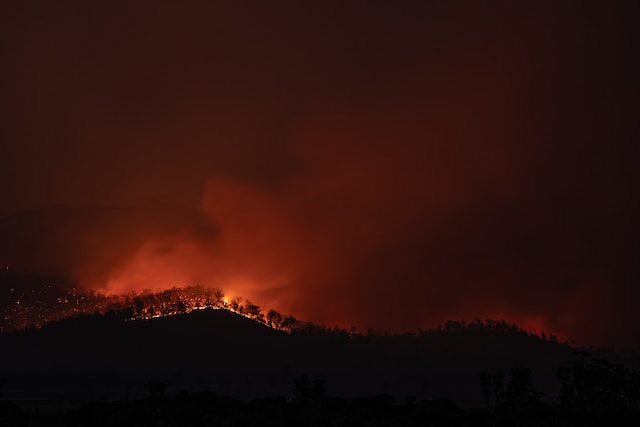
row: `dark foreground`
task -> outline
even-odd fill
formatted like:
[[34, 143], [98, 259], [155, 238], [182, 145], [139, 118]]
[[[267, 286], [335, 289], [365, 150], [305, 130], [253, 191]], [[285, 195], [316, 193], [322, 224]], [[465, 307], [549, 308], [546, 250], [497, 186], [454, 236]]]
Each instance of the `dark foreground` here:
[[483, 426], [591, 426], [606, 425], [627, 426], [640, 425], [640, 412], [627, 406], [609, 407], [585, 407], [558, 404], [551, 405], [532, 400], [518, 401], [515, 395], [495, 406], [478, 409], [463, 409], [448, 400], [442, 399], [415, 401], [408, 399], [399, 402], [386, 395], [366, 399], [325, 397], [319, 384], [312, 385], [303, 393], [298, 392], [294, 399], [288, 400], [283, 397], [257, 399], [248, 402], [226, 397], [221, 397], [212, 392], [191, 393], [183, 391], [170, 398], [163, 394], [162, 385], [152, 384], [147, 398], [132, 401], [94, 402], [83, 403], [79, 408], [60, 413], [26, 412], [7, 402], [1, 402], [2, 414], [0, 421], [1, 426], [228, 426]]
[[570, 345], [532, 335], [501, 322], [448, 323], [444, 328], [425, 333], [401, 335], [349, 334], [342, 330], [313, 328], [286, 333], [224, 310], [207, 310], [145, 321], [126, 321], [124, 314], [91, 315], [50, 323], [41, 328], [0, 335], [0, 393], [0, 427], [23, 426], [488, 426], [640, 426], [640, 376], [632, 359], [575, 349]]

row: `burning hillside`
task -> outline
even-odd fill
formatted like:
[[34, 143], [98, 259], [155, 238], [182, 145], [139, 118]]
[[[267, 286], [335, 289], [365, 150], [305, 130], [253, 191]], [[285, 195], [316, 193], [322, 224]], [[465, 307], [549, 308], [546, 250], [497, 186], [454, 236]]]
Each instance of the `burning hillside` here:
[[46, 323], [83, 314], [104, 314], [110, 311], [124, 313], [128, 319], [148, 319], [187, 313], [197, 310], [208, 309], [224, 309], [244, 316], [273, 328], [290, 331], [304, 324], [292, 316], [285, 316], [273, 310], [263, 313], [260, 307], [247, 300], [240, 298], [226, 298], [222, 291], [198, 286], [193, 286], [156, 291], [146, 290], [142, 292], [123, 295], [107, 295], [93, 292], [85, 293], [79, 292], [74, 288], [65, 292], [59, 292], [52, 284], [46, 284], [24, 292], [10, 287], [2, 302], [2, 323], [0, 323], [0, 333], [35, 327], [40, 327]]

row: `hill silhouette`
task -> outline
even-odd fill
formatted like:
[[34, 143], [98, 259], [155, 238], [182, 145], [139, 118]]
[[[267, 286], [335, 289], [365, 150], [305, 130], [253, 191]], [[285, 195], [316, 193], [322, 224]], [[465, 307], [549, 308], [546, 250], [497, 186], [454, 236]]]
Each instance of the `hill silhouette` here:
[[336, 328], [330, 329], [296, 320], [295, 327], [284, 330], [271, 327], [263, 316], [254, 317], [218, 307], [148, 318], [132, 319], [132, 308], [67, 318], [34, 328], [0, 334], [1, 364], [0, 424], [9, 426], [44, 425], [59, 426], [164, 425], [187, 426], [226, 425], [274, 425], [319, 426], [324, 425], [453, 426], [484, 425], [488, 426], [597, 425], [640, 419], [640, 375], [619, 364], [526, 331], [502, 321], [450, 321], [435, 329], [400, 335], [384, 335], [370, 331], [367, 335]]
[[353, 335], [321, 329], [286, 333], [224, 309], [207, 309], [184, 314], [145, 320], [127, 320], [125, 314], [87, 315], [50, 323], [39, 329], [30, 329], [0, 336], [0, 346], [3, 350], [0, 376], [6, 379], [6, 396], [16, 402], [78, 402], [88, 399], [127, 399], [147, 394], [145, 387], [150, 381], [167, 384], [170, 390], [209, 390], [224, 395], [247, 399], [268, 396], [291, 396], [293, 380], [303, 374], [325, 379], [333, 395], [351, 397], [367, 397], [384, 394], [402, 398], [411, 396], [419, 399], [446, 398], [463, 405], [482, 405], [481, 373], [507, 371], [516, 364], [531, 368], [533, 384], [537, 390], [552, 398], [557, 398], [561, 390], [556, 377], [558, 366], [571, 358], [572, 349], [569, 345], [542, 339], [518, 330], [478, 324], [474, 326], [457, 323], [442, 330], [418, 335]]

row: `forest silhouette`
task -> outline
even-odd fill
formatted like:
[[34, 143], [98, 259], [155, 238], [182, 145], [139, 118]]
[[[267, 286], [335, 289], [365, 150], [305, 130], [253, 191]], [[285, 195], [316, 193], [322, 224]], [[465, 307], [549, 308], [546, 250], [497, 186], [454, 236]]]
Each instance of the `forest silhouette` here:
[[[550, 336], [525, 331], [503, 320], [448, 321], [432, 329], [399, 334], [321, 326], [270, 310], [265, 314], [256, 304], [238, 299], [226, 300], [222, 292], [195, 287], [137, 295], [110, 301], [106, 313], [98, 311], [0, 335], [3, 360], [0, 376], [6, 379], [0, 419], [5, 426], [24, 426], [37, 421], [44, 425], [97, 426], [319, 425], [454, 426], [479, 425], [576, 426], [640, 420], [640, 375], [620, 362], [638, 360], [595, 349], [577, 349]], [[49, 399], [57, 411], [36, 409]]]

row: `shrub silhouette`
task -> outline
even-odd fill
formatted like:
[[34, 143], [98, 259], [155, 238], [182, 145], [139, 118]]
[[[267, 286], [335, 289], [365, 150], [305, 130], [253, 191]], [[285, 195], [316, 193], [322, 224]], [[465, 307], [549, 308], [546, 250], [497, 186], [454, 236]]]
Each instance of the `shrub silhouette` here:
[[148, 393], [148, 397], [152, 400], [156, 401], [166, 399], [167, 397], [165, 393], [168, 384], [157, 382], [151, 381], [146, 386]]
[[311, 383], [307, 374], [303, 374], [294, 379], [294, 388], [293, 393], [294, 397], [294, 401], [299, 403], [320, 402], [326, 398], [327, 385], [323, 377], [318, 377]]

